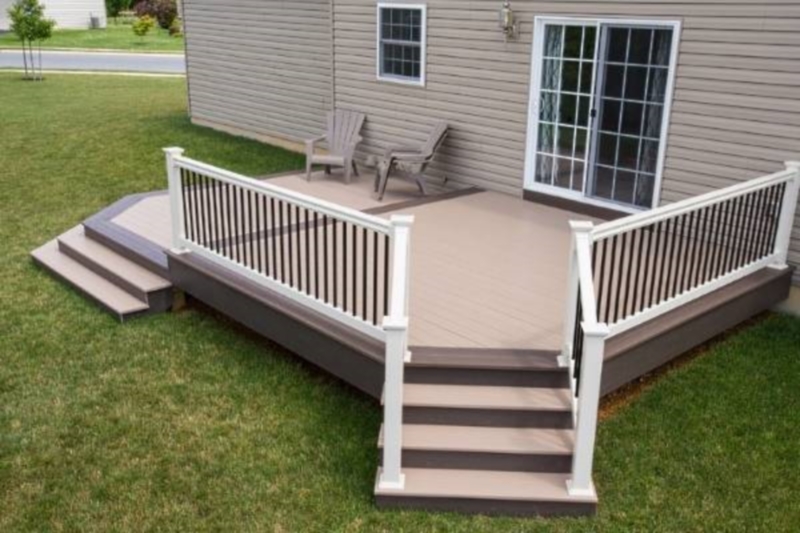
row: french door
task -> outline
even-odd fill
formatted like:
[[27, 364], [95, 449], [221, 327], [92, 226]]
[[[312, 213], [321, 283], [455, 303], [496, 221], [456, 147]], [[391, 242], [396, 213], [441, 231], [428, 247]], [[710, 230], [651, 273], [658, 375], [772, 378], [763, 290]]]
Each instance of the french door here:
[[613, 21], [571, 21], [563, 20], [537, 21], [534, 49], [533, 87], [530, 123], [526, 186], [537, 191], [603, 203], [611, 203], [633, 209], [653, 207], [664, 146], [666, 111], [671, 90], [675, 26], [671, 23], [628, 23]]

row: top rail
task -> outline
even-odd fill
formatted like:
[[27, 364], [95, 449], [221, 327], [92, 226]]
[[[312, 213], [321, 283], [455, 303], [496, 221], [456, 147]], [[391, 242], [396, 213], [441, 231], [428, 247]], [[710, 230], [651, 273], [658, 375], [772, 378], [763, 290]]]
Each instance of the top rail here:
[[370, 229], [385, 234], [389, 234], [393, 228], [389, 220], [372, 215], [341, 205], [274, 185], [183, 156], [178, 156], [174, 158], [176, 165], [189, 171], [200, 173], [218, 180], [247, 189], [258, 193], [267, 194], [278, 199], [286, 201], [307, 209]]
[[769, 175], [747, 181], [728, 187], [692, 197], [657, 208], [596, 225], [592, 233], [593, 240], [597, 240], [628, 231], [640, 228], [658, 221], [667, 219], [702, 207], [738, 197], [753, 191], [783, 182], [792, 180], [797, 171], [790, 168]]

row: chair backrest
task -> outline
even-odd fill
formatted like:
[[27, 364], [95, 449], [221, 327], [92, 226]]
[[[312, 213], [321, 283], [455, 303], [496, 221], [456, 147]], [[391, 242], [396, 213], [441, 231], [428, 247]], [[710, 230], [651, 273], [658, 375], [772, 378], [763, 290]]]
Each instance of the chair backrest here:
[[338, 109], [328, 113], [328, 131], [327, 140], [330, 154], [341, 155], [351, 146], [353, 140], [359, 133], [363, 125], [365, 119], [365, 115], [359, 112], [343, 109]]
[[449, 130], [448, 124], [444, 121], [438, 121], [435, 125], [428, 138], [421, 148], [421, 153], [425, 156], [428, 161], [432, 159], [438, 149], [444, 141]]

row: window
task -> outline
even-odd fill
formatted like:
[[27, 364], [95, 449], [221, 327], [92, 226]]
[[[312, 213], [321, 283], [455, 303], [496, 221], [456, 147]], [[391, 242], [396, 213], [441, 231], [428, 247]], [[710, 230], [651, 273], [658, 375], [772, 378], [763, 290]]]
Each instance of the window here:
[[424, 5], [399, 4], [378, 4], [378, 79], [420, 85], [424, 85], [425, 75], [425, 51], [426, 9]]
[[650, 208], [654, 205], [663, 154], [663, 144], [673, 69], [673, 50], [678, 28], [676, 23], [626, 23], [622, 21], [560, 21], [538, 21], [534, 76], [536, 106], [532, 106], [533, 163], [529, 168], [527, 179], [532, 188], [567, 196], [579, 196], [633, 208]]

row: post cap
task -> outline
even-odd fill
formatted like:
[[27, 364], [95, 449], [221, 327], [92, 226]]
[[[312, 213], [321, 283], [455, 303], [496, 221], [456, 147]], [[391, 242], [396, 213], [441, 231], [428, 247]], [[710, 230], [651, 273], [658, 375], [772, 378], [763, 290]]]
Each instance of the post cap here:
[[569, 223], [571, 229], [576, 232], [589, 232], [593, 230], [594, 226], [593, 222], [589, 221], [582, 221], [570, 220]]
[[383, 329], [387, 331], [400, 331], [404, 330], [408, 328], [408, 322], [409, 322], [407, 317], [398, 317], [386, 316], [383, 321], [382, 324]]
[[602, 338], [606, 337], [610, 334], [610, 330], [607, 324], [600, 323], [588, 324], [586, 322], [582, 322], [582, 327], [584, 334], [591, 337], [598, 337]]
[[414, 215], [406, 215], [398, 214], [390, 216], [390, 222], [396, 226], [409, 227], [413, 224], [414, 220]]
[[180, 156], [184, 153], [184, 149], [180, 147], [166, 147], [162, 149], [164, 153], [175, 156]]
[[791, 170], [800, 171], [800, 160], [796, 161], [785, 161], [784, 163], [787, 170]]

